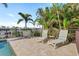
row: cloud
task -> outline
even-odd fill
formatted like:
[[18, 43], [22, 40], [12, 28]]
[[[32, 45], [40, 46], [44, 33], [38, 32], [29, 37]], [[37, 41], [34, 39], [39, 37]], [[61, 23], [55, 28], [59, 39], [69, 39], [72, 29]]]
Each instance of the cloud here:
[[6, 15], [11, 18], [8, 19], [13, 19], [15, 22], [17, 18], [16, 18], [15, 14], [9, 13]]
[[8, 17], [9, 16], [14, 18], [16, 16], [11, 13], [8, 13]]

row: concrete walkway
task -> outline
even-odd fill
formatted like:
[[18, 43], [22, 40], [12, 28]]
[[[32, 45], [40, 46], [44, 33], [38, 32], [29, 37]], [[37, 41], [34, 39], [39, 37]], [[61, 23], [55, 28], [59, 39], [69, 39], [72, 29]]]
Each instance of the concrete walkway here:
[[37, 40], [31, 39], [23, 39], [11, 41], [9, 41], [9, 38], [8, 40], [10, 43], [17, 56], [76, 56], [77, 55], [77, 51], [76, 44], [75, 43], [71, 43], [67, 45], [60, 47], [56, 49], [55, 49], [51, 46], [46, 44], [40, 43], [37, 42]]

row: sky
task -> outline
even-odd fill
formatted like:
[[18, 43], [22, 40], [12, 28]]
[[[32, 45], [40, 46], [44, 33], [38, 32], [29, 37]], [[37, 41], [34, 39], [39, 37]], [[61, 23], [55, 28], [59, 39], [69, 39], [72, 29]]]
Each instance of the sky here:
[[[19, 24], [17, 24], [17, 21], [21, 18], [20, 15], [18, 15], [19, 12], [31, 14], [32, 15], [32, 19], [35, 20], [36, 16], [36, 12], [38, 8], [42, 8], [49, 7], [52, 5], [48, 3], [8, 3], [8, 8], [5, 8], [3, 4], [0, 4], [0, 26], [7, 26], [12, 27], [13, 26], [24, 27], [24, 22], [22, 22]], [[27, 25], [28, 27], [32, 27], [34, 26], [30, 23], [28, 23]]]

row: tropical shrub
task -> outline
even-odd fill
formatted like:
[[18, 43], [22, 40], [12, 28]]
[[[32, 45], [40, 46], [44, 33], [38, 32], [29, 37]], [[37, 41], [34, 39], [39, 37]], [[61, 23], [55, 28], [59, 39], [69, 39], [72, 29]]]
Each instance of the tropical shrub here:
[[35, 31], [34, 34], [34, 36], [38, 37], [42, 35], [41, 34], [39, 31]]
[[[75, 37], [74, 38], [75, 31], [72, 29], [76, 29], [79, 28], [79, 4], [78, 3], [74, 4], [76, 3], [72, 4], [74, 3], [62, 4], [61, 4], [55, 3], [57, 4], [52, 4], [52, 6], [50, 7], [44, 8], [46, 9], [40, 8], [36, 11], [38, 11], [37, 15], [37, 19], [38, 21], [37, 22], [42, 25], [44, 29], [49, 29], [49, 31], [48, 35], [56, 35], [55, 32], [54, 34], [52, 30], [54, 30], [58, 29], [59, 30], [64, 29], [69, 30], [69, 34], [68, 35], [69, 41], [73, 41]], [[57, 28], [55, 29], [51, 29], [53, 28]], [[70, 30], [71, 29], [73, 30]]]
[[21, 35], [20, 32], [15, 29], [14, 28], [12, 35], [15, 37], [19, 37]]
[[53, 37], [54, 39], [58, 38], [59, 30], [56, 28], [49, 28], [48, 35], [48, 37], [53, 36], [55, 37]]

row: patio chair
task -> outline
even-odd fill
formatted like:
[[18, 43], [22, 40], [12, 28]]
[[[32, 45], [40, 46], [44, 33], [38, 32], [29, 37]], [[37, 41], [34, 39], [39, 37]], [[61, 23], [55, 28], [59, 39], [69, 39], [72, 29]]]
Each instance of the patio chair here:
[[47, 37], [48, 30], [43, 30], [42, 34], [42, 38], [44, 39], [48, 38]]
[[42, 42], [46, 40], [48, 36], [48, 34], [47, 36], [48, 30], [43, 30], [42, 33], [42, 37], [35, 38], [40, 42]]
[[23, 37], [28, 38], [32, 37], [31, 36], [31, 31], [29, 30], [25, 31], [23, 31]]
[[48, 42], [48, 44], [50, 44], [54, 46], [54, 48], [57, 48], [57, 44], [62, 43], [64, 44], [67, 40], [67, 38], [68, 30], [60, 30], [59, 37], [59, 38]]

